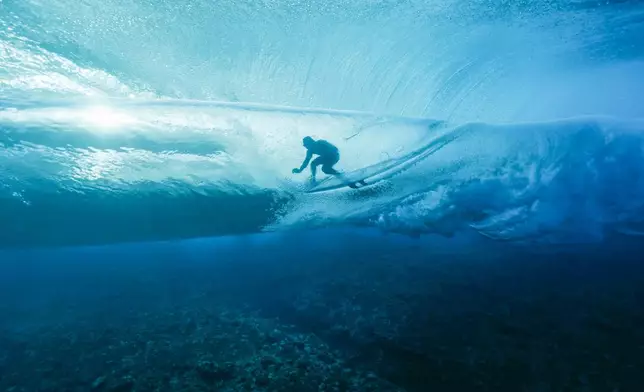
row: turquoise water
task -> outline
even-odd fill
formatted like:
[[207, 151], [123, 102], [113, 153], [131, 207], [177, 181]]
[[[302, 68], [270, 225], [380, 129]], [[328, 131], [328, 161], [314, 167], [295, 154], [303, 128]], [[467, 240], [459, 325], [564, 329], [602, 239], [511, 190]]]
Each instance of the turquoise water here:
[[[638, 258], [644, 225], [644, 9], [638, 1], [546, 1], [376, 0], [343, 1], [85, 0], [0, 0], [0, 277], [2, 296], [0, 303], [0, 389], [12, 391], [79, 390], [249, 390], [409, 390], [631, 390], [644, 382], [633, 369], [641, 368], [641, 270]], [[396, 166], [371, 187], [304, 194], [307, 176], [290, 173], [303, 159], [302, 137], [325, 138], [339, 147], [342, 158], [336, 168], [348, 172], [388, 162]]]
[[[517, 3], [514, 7], [486, 2], [323, 3], [295, 2], [71, 2], [3, 1], [0, 40], [2, 47], [2, 188], [0, 208], [11, 223], [0, 241], [2, 247], [106, 243], [254, 232], [303, 226], [367, 224], [390, 231], [426, 233], [470, 229], [506, 240], [600, 241], [606, 233], [639, 233], [644, 198], [641, 95], [644, 88], [640, 41], [642, 10], [637, 3]], [[292, 191], [306, 176], [293, 177], [290, 170], [302, 160], [301, 138], [308, 134], [335, 142], [342, 150], [341, 170], [352, 170], [404, 155], [448, 132], [458, 134], [450, 144], [387, 183], [386, 191], [360, 198], [353, 191], [313, 199]]]

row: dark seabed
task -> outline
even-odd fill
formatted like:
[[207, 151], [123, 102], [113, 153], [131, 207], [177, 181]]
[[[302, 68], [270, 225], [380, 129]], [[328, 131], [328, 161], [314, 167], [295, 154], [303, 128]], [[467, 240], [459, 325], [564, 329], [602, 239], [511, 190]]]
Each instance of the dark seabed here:
[[644, 384], [644, 272], [639, 245], [622, 243], [594, 248], [542, 252], [465, 239], [413, 239], [364, 231], [327, 231], [87, 248], [3, 252], [0, 276], [0, 390], [5, 391], [565, 391], [641, 391]]

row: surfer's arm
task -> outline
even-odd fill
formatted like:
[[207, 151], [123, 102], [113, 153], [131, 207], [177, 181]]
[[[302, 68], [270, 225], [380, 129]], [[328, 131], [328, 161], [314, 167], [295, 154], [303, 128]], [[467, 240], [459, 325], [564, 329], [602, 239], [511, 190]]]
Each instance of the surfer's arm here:
[[312, 153], [309, 151], [308, 150], [305, 158], [304, 161], [298, 170], [299, 171], [301, 172], [302, 171], [307, 167], [312, 157]]

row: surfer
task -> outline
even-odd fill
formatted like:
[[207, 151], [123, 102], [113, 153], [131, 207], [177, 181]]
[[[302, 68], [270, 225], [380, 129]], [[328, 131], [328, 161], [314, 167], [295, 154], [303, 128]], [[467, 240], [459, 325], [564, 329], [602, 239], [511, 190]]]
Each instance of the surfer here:
[[303, 145], [307, 150], [306, 156], [301, 166], [292, 170], [294, 174], [301, 173], [306, 168], [314, 154], [319, 156], [311, 162], [311, 166], [312, 182], [315, 183], [316, 177], [317, 166], [322, 165], [322, 172], [331, 175], [339, 176], [342, 174], [332, 167], [339, 162], [340, 156], [338, 148], [329, 142], [321, 139], [316, 141], [310, 136], [303, 137]]
[[[296, 174], [300, 173], [306, 168], [314, 154], [319, 156], [311, 162], [311, 180], [312, 184], [316, 184], [316, 178], [317, 166], [322, 166], [321, 171], [326, 174], [337, 176], [344, 179], [344, 175], [332, 167], [339, 162], [340, 158], [339, 150], [336, 146], [325, 140], [315, 140], [309, 136], [303, 137], [303, 145], [307, 150], [306, 156], [301, 166], [292, 170], [292, 173]], [[349, 183], [348, 186], [352, 188], [356, 188], [355, 183]], [[363, 180], [357, 182], [366, 185]]]

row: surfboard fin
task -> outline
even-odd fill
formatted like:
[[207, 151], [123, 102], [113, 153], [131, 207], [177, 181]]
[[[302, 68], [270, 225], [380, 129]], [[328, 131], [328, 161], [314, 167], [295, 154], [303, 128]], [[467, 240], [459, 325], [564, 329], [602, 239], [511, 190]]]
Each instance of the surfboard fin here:
[[358, 181], [347, 185], [351, 188], [354, 189], [359, 189], [358, 185], [359, 183], [361, 187], [368, 185], [365, 181], [366, 180], [360, 180]]

